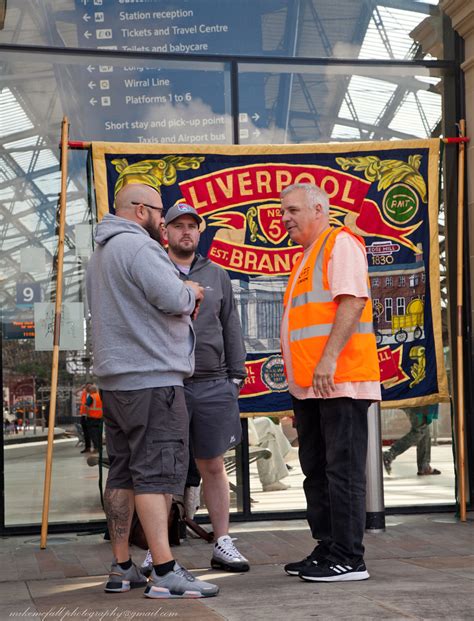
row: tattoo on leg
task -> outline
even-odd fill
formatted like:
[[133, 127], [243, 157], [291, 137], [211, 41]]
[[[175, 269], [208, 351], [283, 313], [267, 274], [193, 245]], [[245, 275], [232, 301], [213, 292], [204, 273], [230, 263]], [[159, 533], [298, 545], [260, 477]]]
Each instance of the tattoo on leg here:
[[131, 518], [132, 517], [128, 490], [114, 489], [106, 489], [104, 495], [104, 503], [110, 537], [113, 542], [128, 541]]

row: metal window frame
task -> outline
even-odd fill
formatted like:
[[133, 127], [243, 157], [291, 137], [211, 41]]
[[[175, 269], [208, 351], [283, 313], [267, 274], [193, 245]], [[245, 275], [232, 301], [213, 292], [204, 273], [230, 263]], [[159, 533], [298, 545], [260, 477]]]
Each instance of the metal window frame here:
[[[462, 57], [462, 46], [460, 37], [447, 25], [444, 30], [448, 32], [445, 42], [454, 60], [397, 60], [310, 58], [228, 55], [197, 55], [130, 52], [126, 51], [70, 48], [60, 48], [51, 46], [0, 44], [0, 52], [11, 52], [17, 55], [31, 55], [52, 57], [59, 55], [72, 59], [82, 57], [89, 59], [99, 57], [112, 60], [171, 61], [183, 62], [188, 65], [199, 62], [228, 64], [230, 76], [230, 102], [232, 121], [233, 144], [239, 144], [239, 66], [244, 65], [261, 65], [278, 67], [282, 65], [298, 67], [339, 67], [343, 66], [380, 69], [392, 68], [407, 69], [417, 68], [446, 70], [450, 73], [455, 89], [445, 89], [447, 103], [444, 103], [443, 118], [446, 126], [453, 125], [460, 116], [464, 105], [464, 89], [460, 67]], [[242, 512], [230, 515], [230, 522], [301, 519], [305, 517], [305, 511], [253, 512], [251, 508], [248, 455], [247, 420], [242, 418], [243, 436], [241, 451], [243, 497]], [[40, 532], [41, 524], [19, 525], [5, 525], [5, 497], [4, 430], [2, 424], [0, 450], [0, 535], [34, 535]], [[101, 532], [105, 527], [105, 521], [54, 523], [49, 525], [49, 533], [84, 532]], [[446, 504], [405, 507], [391, 507], [386, 509], [387, 515], [400, 514], [435, 513], [455, 510], [455, 505]], [[474, 423], [468, 418], [467, 428], [469, 463], [469, 487], [472, 497], [474, 481]], [[466, 339], [465, 358], [466, 362], [465, 374], [467, 378], [474, 365], [471, 339]], [[469, 279], [466, 273], [466, 289], [465, 324], [469, 330], [471, 321]], [[474, 402], [473, 388], [470, 381], [466, 381], [467, 406]], [[3, 386], [3, 366], [0, 360], [0, 371]], [[465, 257], [470, 256], [466, 239]], [[209, 520], [202, 517], [197, 520], [205, 524]], [[455, 165], [450, 158], [449, 166]]]

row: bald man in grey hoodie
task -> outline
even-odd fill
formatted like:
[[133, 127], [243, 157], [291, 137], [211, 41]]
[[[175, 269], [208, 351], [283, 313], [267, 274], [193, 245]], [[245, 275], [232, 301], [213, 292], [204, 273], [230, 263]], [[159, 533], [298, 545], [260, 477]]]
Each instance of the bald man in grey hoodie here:
[[[106, 214], [97, 227], [95, 236], [96, 246], [87, 270], [87, 294], [91, 313], [94, 368], [102, 396], [107, 448], [110, 466], [104, 497], [106, 514], [115, 558], [105, 588], [105, 592], [118, 593], [145, 585], [145, 596], [152, 598], [214, 596], [219, 591], [217, 586], [197, 580], [175, 561], [168, 544], [167, 521], [172, 495], [183, 493], [188, 461], [188, 418], [184, 399], [183, 380], [193, 374], [195, 339], [191, 321], [203, 296], [203, 288], [190, 280], [182, 282], [162, 246], [163, 206], [160, 194], [148, 185], [132, 184], [123, 187], [115, 197], [115, 215]], [[148, 582], [130, 559], [128, 541], [134, 508], [136, 508], [152, 554], [154, 568]]]

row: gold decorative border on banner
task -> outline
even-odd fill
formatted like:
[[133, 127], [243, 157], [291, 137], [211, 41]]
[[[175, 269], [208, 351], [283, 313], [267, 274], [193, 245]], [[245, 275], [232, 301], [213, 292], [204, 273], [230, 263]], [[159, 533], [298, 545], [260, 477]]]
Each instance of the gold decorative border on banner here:
[[439, 151], [439, 139], [433, 139], [425, 140], [417, 139], [415, 140], [367, 142], [351, 143], [315, 143], [300, 145], [252, 145], [248, 146], [236, 145], [179, 145], [140, 143], [103, 142], [92, 142], [93, 165], [97, 210], [99, 221], [108, 210], [108, 198], [105, 155], [110, 154], [118, 155], [135, 154], [151, 155], [184, 154], [246, 155], [275, 155], [317, 153], [341, 153], [345, 154], [360, 151], [388, 151], [403, 148], [430, 148], [430, 157], [433, 148]]
[[[439, 233], [438, 219], [439, 207], [439, 171], [440, 143], [439, 139], [430, 139], [422, 142], [429, 152], [428, 167], [428, 206], [430, 249], [429, 271], [431, 304], [431, 313], [433, 328], [433, 338], [436, 360], [438, 392], [430, 395], [408, 399], [393, 401], [382, 401], [381, 408], [412, 407], [450, 401], [447, 378], [444, 359], [442, 333], [440, 284]], [[405, 145], [411, 146], [404, 141], [400, 141]]]

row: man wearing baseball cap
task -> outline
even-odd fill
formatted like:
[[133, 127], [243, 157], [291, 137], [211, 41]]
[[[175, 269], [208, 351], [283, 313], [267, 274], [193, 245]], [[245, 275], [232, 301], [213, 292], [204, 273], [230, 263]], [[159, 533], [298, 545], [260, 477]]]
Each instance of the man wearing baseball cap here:
[[195, 369], [193, 376], [185, 381], [185, 395], [190, 421], [190, 437], [193, 454], [202, 478], [204, 496], [216, 538], [210, 565], [215, 569], [240, 572], [249, 570], [248, 560], [238, 551], [229, 535], [229, 484], [225, 470], [223, 456], [226, 451], [241, 442], [241, 429], [238, 396], [246, 376], [245, 364], [246, 354], [239, 317], [232, 291], [231, 281], [226, 271], [196, 252], [200, 237], [199, 227], [203, 220], [192, 206], [179, 202], [170, 208], [165, 215], [165, 236], [169, 243], [168, 253], [171, 260], [176, 266], [183, 281], [191, 279], [204, 287], [205, 293], [198, 315], [193, 324], [196, 336]]

